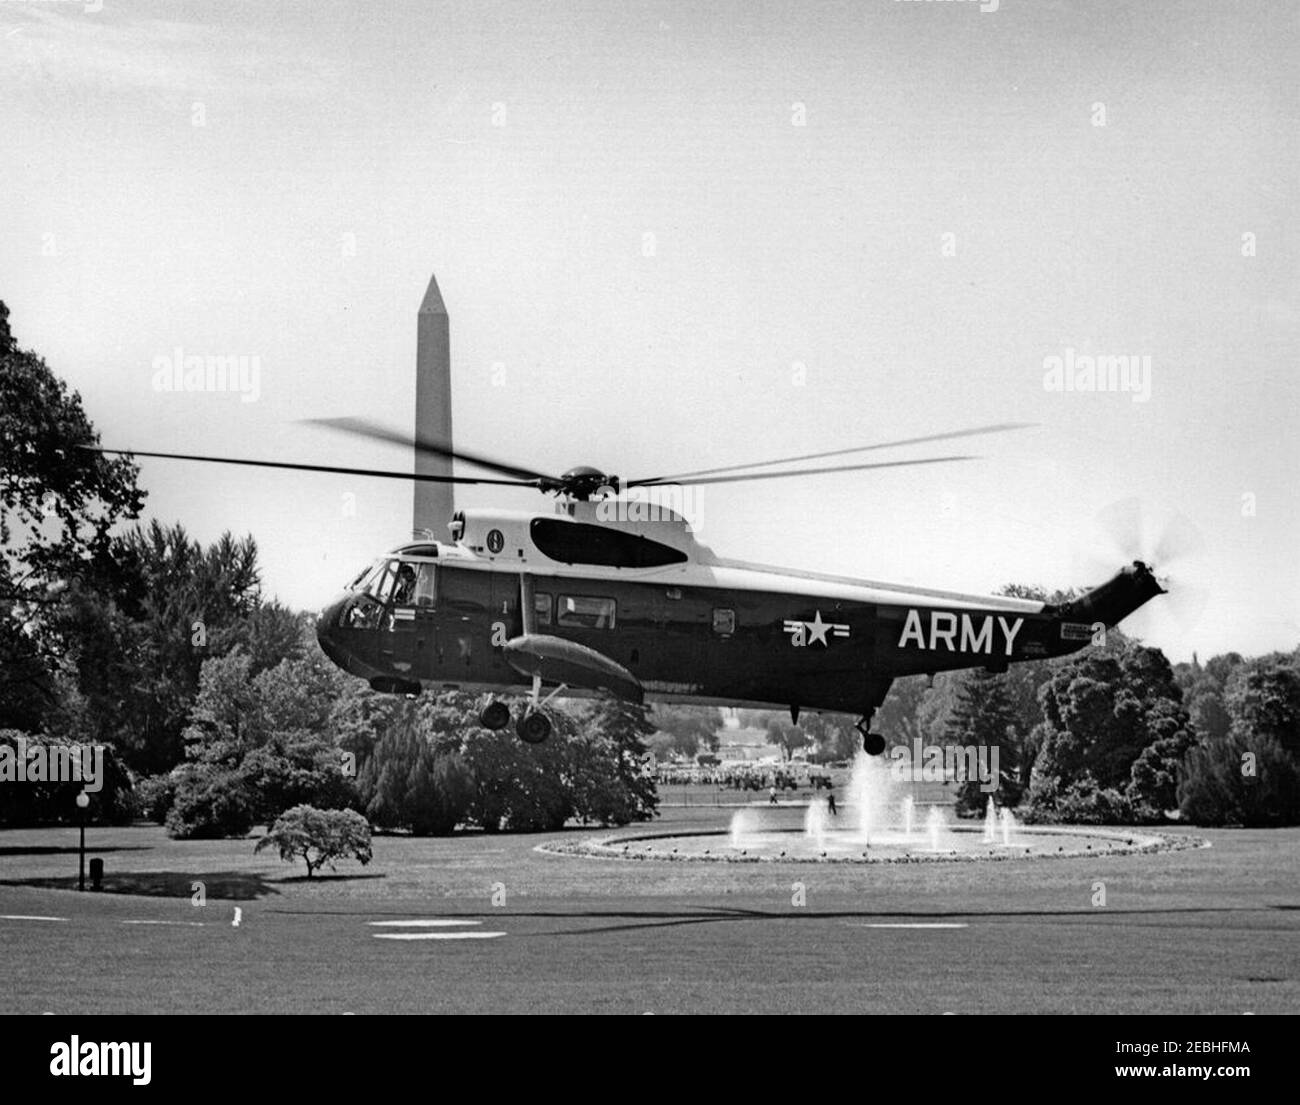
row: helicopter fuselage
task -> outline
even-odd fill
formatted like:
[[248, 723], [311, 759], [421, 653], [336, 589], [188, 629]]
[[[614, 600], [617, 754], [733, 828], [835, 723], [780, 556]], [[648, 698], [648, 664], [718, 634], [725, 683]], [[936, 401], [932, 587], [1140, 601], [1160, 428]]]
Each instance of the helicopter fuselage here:
[[411, 694], [443, 687], [506, 693], [546, 682], [576, 695], [608, 691], [625, 698], [860, 714], [868, 720], [896, 677], [964, 668], [1003, 670], [1011, 663], [1063, 655], [1082, 648], [1161, 589], [1144, 565], [1135, 564], [1073, 604], [1057, 608], [1032, 600], [931, 590], [724, 560], [696, 541], [684, 519], [672, 517], [643, 522], [602, 518], [599, 503], [568, 503], [555, 515], [482, 511], [453, 521], [453, 543], [415, 542], [383, 556], [320, 616], [318, 638], [331, 660], [379, 690]]

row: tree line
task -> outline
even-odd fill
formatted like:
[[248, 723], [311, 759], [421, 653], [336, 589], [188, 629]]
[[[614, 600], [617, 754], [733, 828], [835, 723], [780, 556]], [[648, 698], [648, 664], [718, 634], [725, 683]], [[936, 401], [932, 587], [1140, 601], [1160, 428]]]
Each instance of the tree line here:
[[[0, 305], [0, 745], [80, 744], [106, 747], [104, 787], [92, 796], [93, 817], [123, 824], [140, 815], [160, 821], [176, 837], [239, 836], [296, 808], [353, 809], [381, 828], [434, 834], [465, 824], [488, 831], [554, 829], [571, 820], [613, 825], [653, 816], [657, 802], [643, 739], [654, 731], [643, 708], [603, 699], [561, 711], [553, 737], [540, 748], [524, 747], [510, 731], [491, 733], [478, 726], [479, 701], [461, 693], [411, 700], [381, 695], [335, 668], [320, 652], [307, 618], [263, 594], [256, 542], [227, 534], [205, 547], [178, 524], [139, 523], [145, 500], [135, 464], [77, 448], [99, 442], [81, 402], [35, 353], [18, 348]], [[4, 785], [0, 825], [73, 821], [77, 782]]]

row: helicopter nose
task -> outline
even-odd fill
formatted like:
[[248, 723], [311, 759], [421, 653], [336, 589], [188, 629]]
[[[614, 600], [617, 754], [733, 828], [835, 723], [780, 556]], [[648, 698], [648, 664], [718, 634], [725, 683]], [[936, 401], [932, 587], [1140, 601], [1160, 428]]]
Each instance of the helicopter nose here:
[[325, 608], [317, 620], [315, 628], [318, 642], [325, 655], [337, 666], [346, 670], [348, 669], [346, 650], [343, 649], [337, 635], [337, 629], [342, 608], [348, 597], [345, 593]]

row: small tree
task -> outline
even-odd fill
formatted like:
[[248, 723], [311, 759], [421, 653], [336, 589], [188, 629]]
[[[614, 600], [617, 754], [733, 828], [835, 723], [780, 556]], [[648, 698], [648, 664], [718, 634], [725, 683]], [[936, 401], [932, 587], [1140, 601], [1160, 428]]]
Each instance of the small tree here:
[[265, 837], [256, 845], [255, 852], [274, 846], [278, 848], [281, 859], [289, 863], [300, 857], [306, 863], [308, 879], [325, 863], [333, 870], [337, 859], [352, 857], [364, 865], [372, 859], [370, 826], [364, 817], [352, 810], [320, 810], [307, 805], [299, 805], [280, 816]]

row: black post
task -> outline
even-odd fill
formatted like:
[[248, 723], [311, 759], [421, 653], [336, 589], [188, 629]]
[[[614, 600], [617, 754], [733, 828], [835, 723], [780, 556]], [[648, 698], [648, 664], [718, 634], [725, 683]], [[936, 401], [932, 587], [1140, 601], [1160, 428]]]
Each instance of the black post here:
[[79, 883], [78, 890], [83, 892], [85, 888], [85, 827], [86, 813], [85, 809], [80, 809], [80, 816]]

